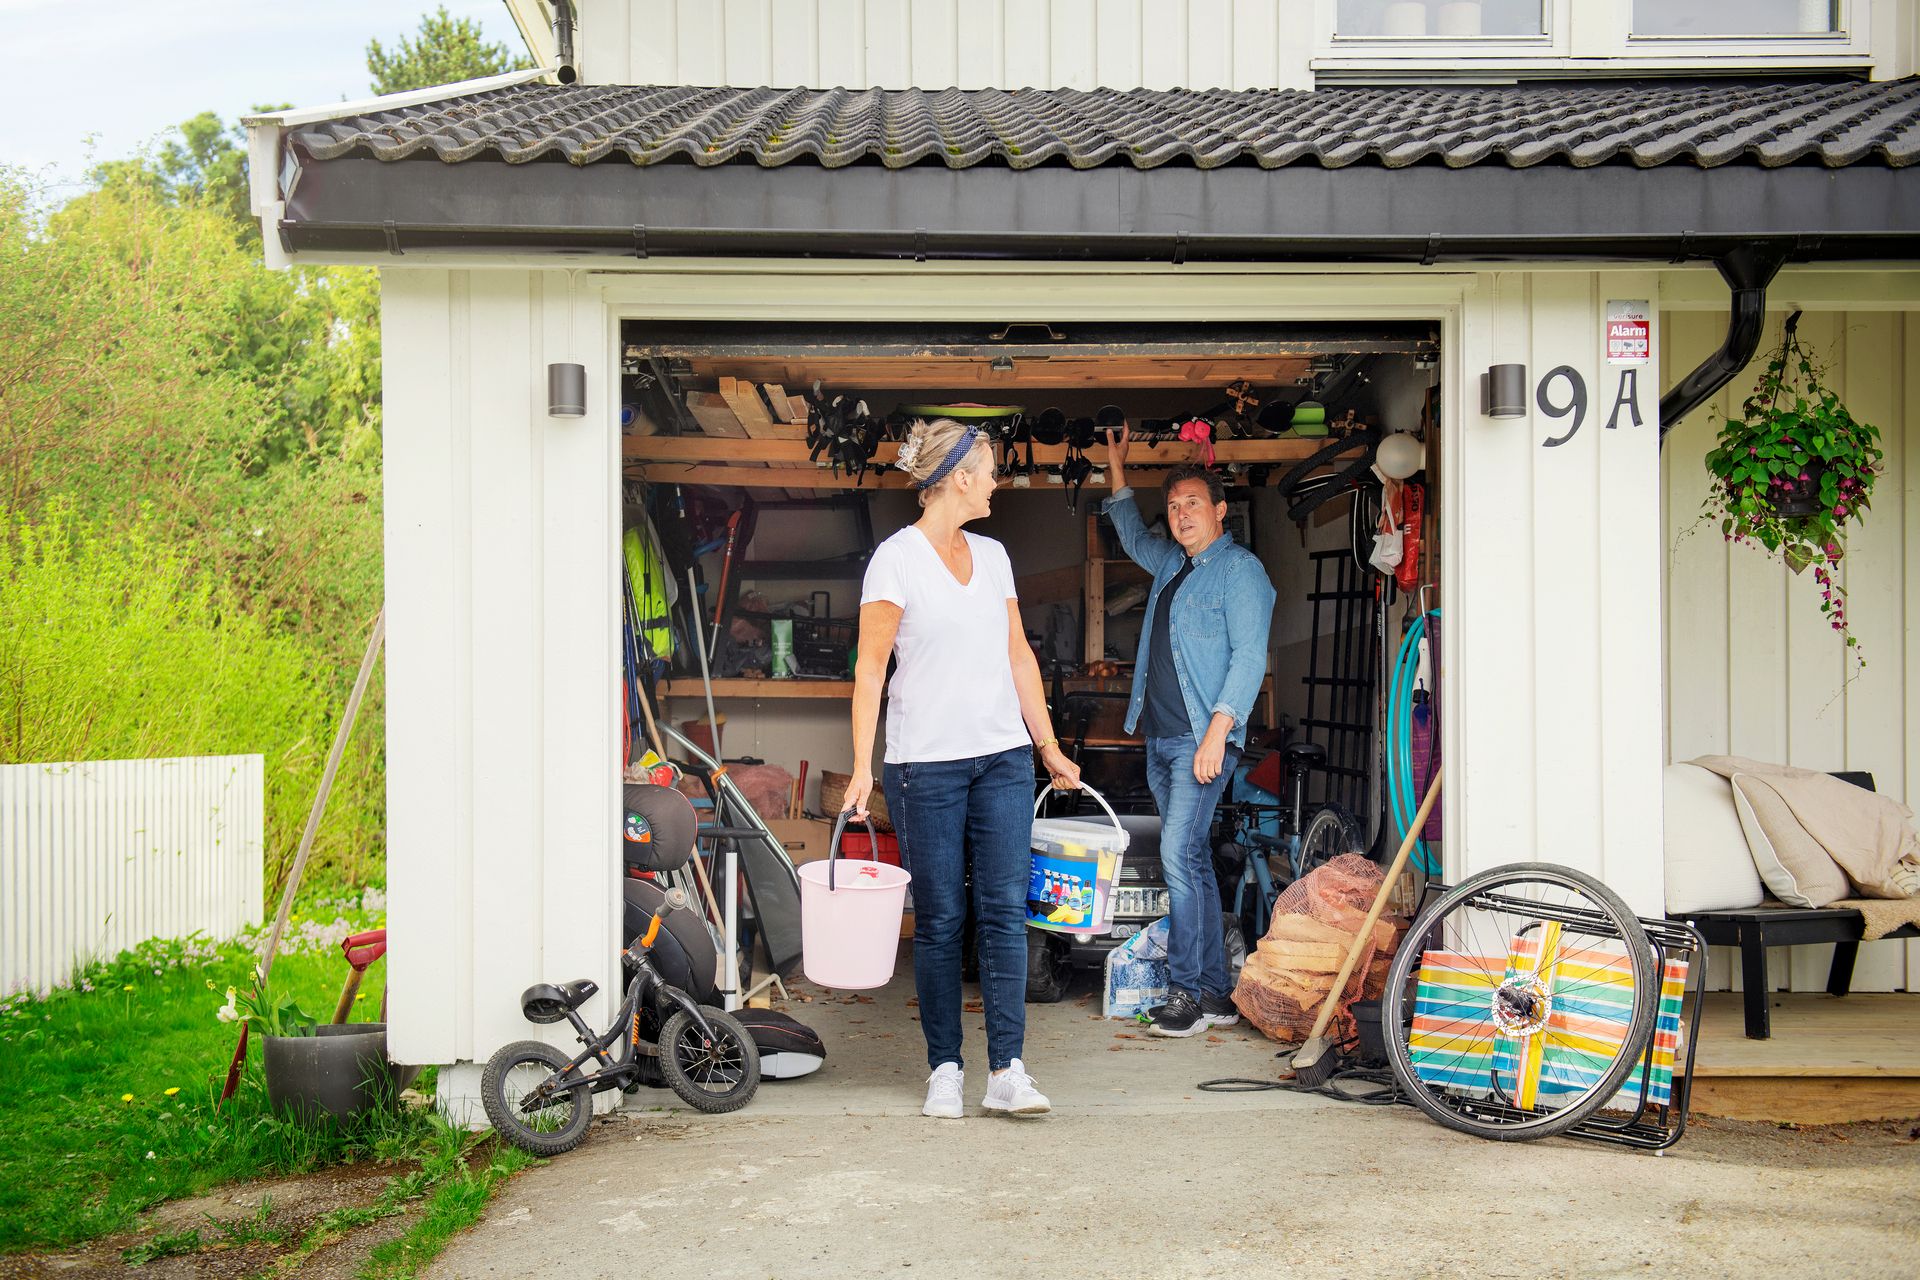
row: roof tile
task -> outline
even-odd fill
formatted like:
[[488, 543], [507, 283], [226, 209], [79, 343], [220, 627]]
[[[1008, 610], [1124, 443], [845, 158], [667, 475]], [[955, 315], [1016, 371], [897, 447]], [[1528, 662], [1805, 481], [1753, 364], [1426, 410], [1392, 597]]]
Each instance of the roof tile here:
[[540, 161], [783, 165], [876, 163], [895, 168], [937, 162], [956, 169], [992, 163], [1022, 169], [1055, 162], [1083, 169], [1124, 163], [1143, 170], [1184, 161], [1204, 170], [1232, 164], [1402, 167], [1419, 163], [1533, 165], [1796, 164], [1909, 166], [1920, 160], [1920, 77], [1878, 83], [1707, 81], [1542, 83], [1507, 86], [1344, 87], [1315, 90], [880, 90], [528, 85], [299, 127], [293, 140], [316, 160], [366, 154], [387, 161], [427, 154], [453, 164], [488, 157], [514, 164]]

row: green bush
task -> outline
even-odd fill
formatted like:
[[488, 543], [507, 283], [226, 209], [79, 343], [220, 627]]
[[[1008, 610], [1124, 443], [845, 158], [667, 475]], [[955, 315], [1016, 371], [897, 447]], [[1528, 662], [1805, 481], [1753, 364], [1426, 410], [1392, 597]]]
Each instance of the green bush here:
[[[367, 269], [268, 270], [233, 209], [232, 184], [185, 181], [165, 156], [103, 166], [99, 186], [44, 216], [45, 195], [0, 169], [0, 517], [6, 545], [0, 588], [0, 763], [254, 752], [267, 756], [268, 897], [289, 865], [382, 593], [378, 279]], [[322, 884], [384, 880], [383, 698], [377, 681], [362, 707], [308, 873]], [[235, 145], [212, 117], [191, 123], [198, 171], [239, 172]]]
[[[316, 644], [241, 606], [233, 589], [159, 539], [145, 516], [115, 525], [78, 516], [69, 501], [55, 500], [37, 521], [0, 509], [7, 525], [0, 541], [0, 763], [258, 753], [266, 760], [266, 834], [270, 882], [277, 880], [300, 836], [341, 706]], [[324, 861], [349, 884], [377, 872], [381, 775], [378, 768], [342, 768], [321, 837]], [[377, 722], [358, 729], [361, 767], [378, 745]]]

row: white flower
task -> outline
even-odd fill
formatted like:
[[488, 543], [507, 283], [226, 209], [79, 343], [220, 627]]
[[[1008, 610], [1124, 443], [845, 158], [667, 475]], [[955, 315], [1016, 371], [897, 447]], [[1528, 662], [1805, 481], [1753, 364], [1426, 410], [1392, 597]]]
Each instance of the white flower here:
[[149, 1150], [145, 1155], [145, 1159], [150, 1160], [157, 1159], [156, 1154], [153, 1150]]

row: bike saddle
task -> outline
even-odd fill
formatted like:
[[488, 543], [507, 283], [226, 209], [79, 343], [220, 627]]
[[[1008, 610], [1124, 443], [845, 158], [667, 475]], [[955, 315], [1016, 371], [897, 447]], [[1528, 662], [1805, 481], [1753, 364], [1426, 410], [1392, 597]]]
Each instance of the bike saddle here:
[[556, 1023], [563, 1020], [569, 1010], [576, 1009], [599, 990], [597, 983], [588, 978], [562, 984], [537, 984], [524, 991], [521, 998], [523, 1014], [528, 1020], [538, 1023]]
[[1316, 765], [1324, 763], [1326, 759], [1326, 748], [1319, 743], [1295, 741], [1283, 748], [1283, 756], [1290, 766]]

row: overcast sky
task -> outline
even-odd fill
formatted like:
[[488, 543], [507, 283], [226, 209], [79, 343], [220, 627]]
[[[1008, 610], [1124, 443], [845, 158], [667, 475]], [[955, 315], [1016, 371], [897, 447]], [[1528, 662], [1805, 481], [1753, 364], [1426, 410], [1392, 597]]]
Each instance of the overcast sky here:
[[[230, 121], [258, 104], [281, 101], [307, 107], [368, 94], [364, 50], [370, 38], [393, 48], [440, 0], [225, 0], [0, 0], [0, 78], [8, 105], [0, 113], [0, 162], [75, 188], [91, 160], [129, 156], [177, 122], [209, 109]], [[502, 0], [445, 0], [450, 13], [479, 20], [489, 40], [521, 53], [525, 50]]]

